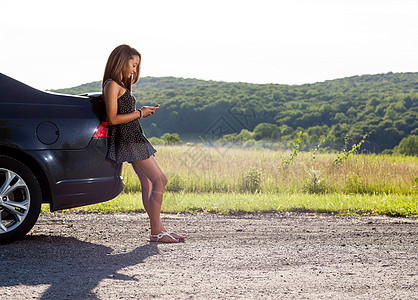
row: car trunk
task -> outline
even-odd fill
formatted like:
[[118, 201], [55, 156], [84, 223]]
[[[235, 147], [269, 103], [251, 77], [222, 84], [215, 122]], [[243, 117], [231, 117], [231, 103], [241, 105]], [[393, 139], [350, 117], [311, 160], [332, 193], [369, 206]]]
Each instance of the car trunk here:
[[17, 147], [28, 150], [63, 149], [70, 149], [72, 150], [83, 149], [87, 147], [100, 123], [104, 118], [104, 105], [99, 93], [90, 97], [86, 96], [66, 95], [40, 91], [33, 88], [0, 73], [0, 120], [2, 115], [7, 117], [8, 121], [7, 124], [1, 124], [2, 130], [9, 132], [9, 136], [20, 136], [19, 143]]

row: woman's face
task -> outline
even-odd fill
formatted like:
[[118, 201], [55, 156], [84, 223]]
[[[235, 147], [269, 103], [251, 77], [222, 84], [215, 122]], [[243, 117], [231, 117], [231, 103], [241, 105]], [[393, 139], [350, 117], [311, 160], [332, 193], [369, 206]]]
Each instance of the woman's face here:
[[128, 64], [124, 71], [123, 77], [125, 78], [129, 78], [134, 74], [136, 74], [139, 63], [139, 56], [133, 56], [133, 58], [128, 61]]

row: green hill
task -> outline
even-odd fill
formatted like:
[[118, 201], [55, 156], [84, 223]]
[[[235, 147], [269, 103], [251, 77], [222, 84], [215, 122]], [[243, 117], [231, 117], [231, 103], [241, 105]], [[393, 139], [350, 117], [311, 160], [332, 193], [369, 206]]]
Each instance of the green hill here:
[[[237, 142], [242, 135], [237, 135], [244, 129], [248, 130], [256, 140], [269, 140], [285, 144], [295, 139], [297, 132], [303, 131], [303, 149], [308, 150], [320, 143], [325, 147], [339, 149], [344, 145], [344, 139], [347, 135], [352, 143], [358, 142], [366, 132], [370, 134], [362, 148], [377, 152], [395, 147], [405, 137], [418, 134], [418, 73], [389, 73], [385, 74], [356, 76], [310, 84], [294, 85], [234, 83], [167, 77], [156, 78], [152, 77], [142, 77], [133, 90], [138, 106], [160, 104], [161, 107], [156, 115], [141, 121], [148, 136], [160, 136], [166, 132], [176, 132], [185, 140], [202, 136], [209, 139], [217, 139], [228, 133]], [[53, 90], [60, 93], [79, 94], [101, 90], [99, 81], [67, 89]]]

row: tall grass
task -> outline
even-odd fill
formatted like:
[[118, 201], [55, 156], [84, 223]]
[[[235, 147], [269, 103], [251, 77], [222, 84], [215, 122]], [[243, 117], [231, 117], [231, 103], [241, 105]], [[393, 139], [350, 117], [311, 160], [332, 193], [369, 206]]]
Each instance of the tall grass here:
[[[379, 214], [397, 216], [418, 215], [418, 157], [378, 155], [351, 155], [337, 164], [333, 164], [338, 154], [329, 154], [282, 152], [265, 149], [214, 148], [197, 145], [160, 146], [156, 155], [156, 159], [168, 178], [168, 183], [164, 197], [162, 211], [171, 213], [186, 212], [212, 212], [224, 214], [237, 213], [293, 211], [316, 212], [325, 212], [343, 214]], [[113, 200], [76, 209], [86, 211], [113, 212], [144, 211], [139, 192], [141, 188], [138, 178], [129, 164], [124, 164], [122, 172], [126, 185], [124, 192]], [[44, 204], [42, 211], [49, 211], [48, 207]]]
[[[290, 152], [282, 152], [265, 149], [251, 149], [211, 147], [197, 145], [160, 146], [156, 155], [156, 159], [168, 178], [167, 191], [194, 193], [235, 193], [252, 192], [275, 193], [305, 193], [318, 194], [323, 193], [368, 194], [372, 195], [385, 194], [418, 195], [418, 188], [414, 176], [418, 176], [418, 157], [410, 157], [368, 154], [352, 155], [342, 163], [337, 165], [333, 164], [337, 154], [325, 154], [299, 153], [290, 164], [284, 163], [283, 157], [289, 156]], [[133, 170], [130, 165], [124, 164], [122, 172], [126, 185], [125, 192], [135, 192], [140, 191], [140, 184]]]

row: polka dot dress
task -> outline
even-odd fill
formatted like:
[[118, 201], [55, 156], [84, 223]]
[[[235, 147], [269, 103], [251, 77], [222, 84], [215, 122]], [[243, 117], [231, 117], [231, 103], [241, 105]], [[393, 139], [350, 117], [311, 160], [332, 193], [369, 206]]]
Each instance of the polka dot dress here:
[[[157, 152], [147, 139], [144, 134], [141, 124], [139, 123], [139, 119], [136, 119], [127, 123], [110, 126], [109, 131], [108, 145], [109, 145], [107, 156], [107, 158], [115, 161], [121, 163], [125, 161], [130, 162], [137, 160], [144, 160], [155, 154]], [[118, 114], [126, 114], [134, 112], [136, 101], [134, 96], [126, 89], [125, 93], [117, 99], [118, 103]]]

